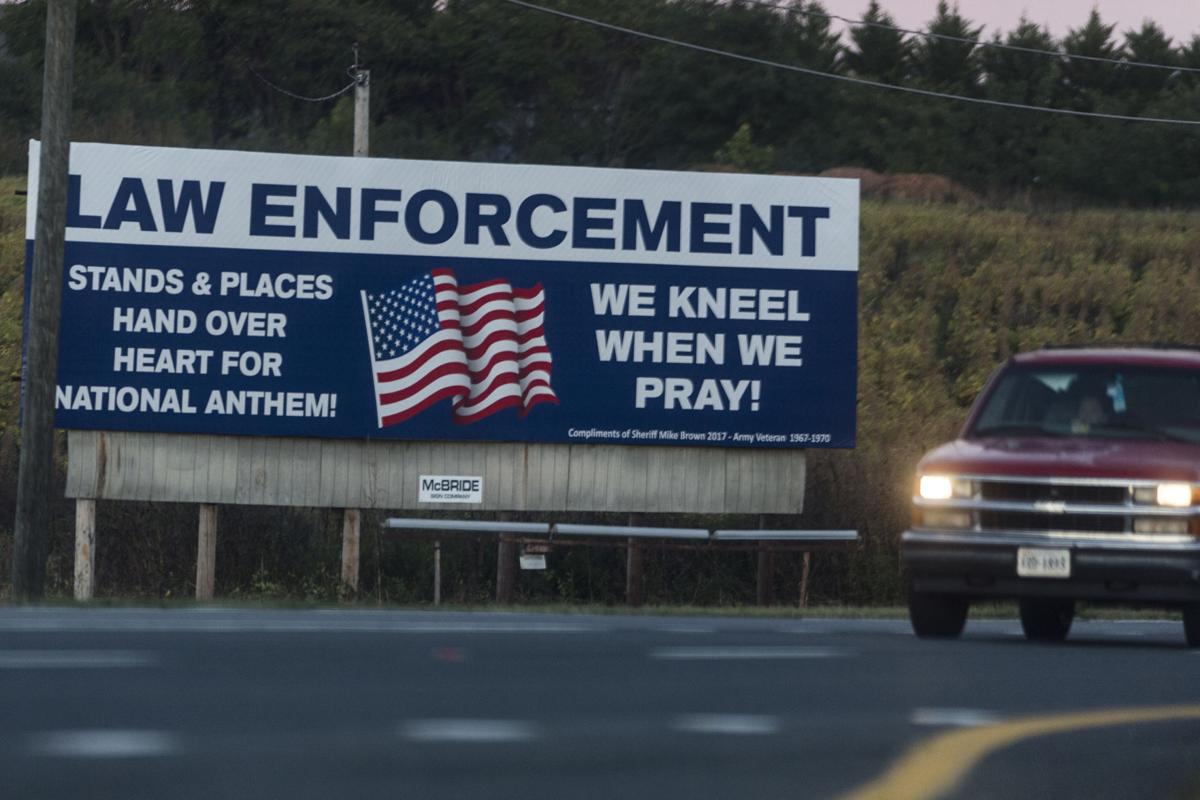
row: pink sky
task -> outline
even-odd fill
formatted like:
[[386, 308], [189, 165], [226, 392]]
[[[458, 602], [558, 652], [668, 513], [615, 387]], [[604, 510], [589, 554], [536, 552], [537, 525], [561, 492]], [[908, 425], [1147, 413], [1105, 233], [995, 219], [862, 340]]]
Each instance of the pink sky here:
[[[1098, 9], [1103, 22], [1117, 25], [1114, 37], [1120, 40], [1127, 29], [1140, 27], [1144, 19], [1148, 18], [1159, 24], [1176, 44], [1189, 42], [1193, 34], [1200, 34], [1200, 4], [1193, 0], [958, 0], [957, 4], [962, 15], [977, 24], [986, 25], [983, 37], [988, 38], [998, 30], [1005, 33], [1015, 28], [1023, 12], [1031, 21], [1047, 26], [1054, 37], [1062, 37], [1069, 29], [1082, 27], [1093, 7]], [[889, 13], [900, 27], [924, 30], [936, 12], [937, 0], [879, 0], [881, 8]], [[860, 20], [868, 5], [868, 0], [820, 0], [831, 14]]]

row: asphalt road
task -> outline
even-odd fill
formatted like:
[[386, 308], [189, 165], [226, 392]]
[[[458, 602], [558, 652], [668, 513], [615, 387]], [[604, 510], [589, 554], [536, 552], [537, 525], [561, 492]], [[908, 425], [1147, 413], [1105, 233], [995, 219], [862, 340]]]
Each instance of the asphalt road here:
[[0, 797], [28, 800], [39, 798], [289, 798], [719, 798], [930, 797], [985, 798], [1200, 798], [1200, 654], [1185, 649], [1179, 622], [1079, 622], [1065, 646], [1025, 643], [1015, 621], [971, 622], [959, 642], [930, 642], [912, 637], [906, 622], [350, 611], [127, 610], [0, 608]]

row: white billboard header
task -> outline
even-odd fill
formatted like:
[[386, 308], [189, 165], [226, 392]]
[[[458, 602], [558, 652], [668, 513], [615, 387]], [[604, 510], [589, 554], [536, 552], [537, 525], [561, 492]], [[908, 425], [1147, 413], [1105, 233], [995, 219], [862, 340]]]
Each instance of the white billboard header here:
[[[852, 271], [858, 270], [859, 182], [845, 179], [315, 156], [78, 143], [71, 150], [67, 240], [74, 242], [291, 251], [329, 251], [407, 256]], [[31, 146], [30, 197], [37, 198], [38, 141]], [[35, 202], [28, 205], [27, 238], [33, 239]]]

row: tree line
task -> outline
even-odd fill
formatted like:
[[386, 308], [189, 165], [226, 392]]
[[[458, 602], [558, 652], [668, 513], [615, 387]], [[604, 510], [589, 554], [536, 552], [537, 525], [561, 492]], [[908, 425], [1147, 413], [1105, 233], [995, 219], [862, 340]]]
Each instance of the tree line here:
[[[379, 156], [671, 169], [719, 164], [749, 171], [814, 173], [836, 166], [860, 166], [883, 172], [936, 172], [988, 194], [1032, 193], [1108, 204], [1177, 205], [1200, 201], [1200, 126], [1116, 121], [1015, 110], [905, 94], [721, 57], [575, 22], [495, 0], [83, 0], [79, 7], [74, 139], [348, 155], [352, 139], [353, 97], [307, 102], [285, 93], [322, 97], [346, 87], [357, 42], [362, 63], [372, 71], [371, 148]], [[820, 3], [797, 0], [541, 0], [550, 7], [658, 36], [822, 72], [980, 99], [1100, 113], [1200, 121], [1200, 36], [1175, 44], [1154, 21], [1120, 33], [1095, 12], [1060, 39], [1028, 20], [977, 45], [985, 29], [942, 1], [925, 28], [942, 39], [903, 33], [877, 0], [840, 36]], [[39, 127], [44, 0], [0, 7], [0, 173], [23, 173], [27, 143]]]

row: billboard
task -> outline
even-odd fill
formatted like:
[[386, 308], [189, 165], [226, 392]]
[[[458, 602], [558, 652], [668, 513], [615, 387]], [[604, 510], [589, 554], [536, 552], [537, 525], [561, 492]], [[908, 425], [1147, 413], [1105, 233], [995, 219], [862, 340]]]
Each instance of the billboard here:
[[[769, 447], [852, 447], [855, 435], [858, 227], [858, 182], [836, 179], [308, 156], [76, 143], [71, 152], [56, 423], [60, 428], [287, 437]], [[30, 199], [36, 198], [38, 142], [30, 143]], [[35, 210], [31, 201], [27, 217], [27, 263], [31, 263]]]

